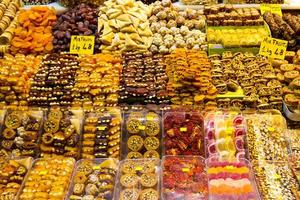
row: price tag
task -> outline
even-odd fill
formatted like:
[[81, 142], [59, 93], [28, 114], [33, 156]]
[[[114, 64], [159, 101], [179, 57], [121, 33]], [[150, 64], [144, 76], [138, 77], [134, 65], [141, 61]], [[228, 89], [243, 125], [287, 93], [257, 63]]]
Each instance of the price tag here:
[[145, 130], [145, 126], [141, 125], [138, 126], [139, 130]]
[[281, 5], [279, 4], [260, 4], [260, 8], [262, 16], [265, 12], [270, 12], [272, 13], [280, 15], [278, 16], [282, 16], [282, 14]]
[[187, 130], [187, 128], [185, 127], [181, 127], [180, 130], [182, 132], [186, 132]]
[[188, 168], [182, 168], [182, 172], [189, 172], [191, 170]]
[[265, 37], [267, 38], [264, 38], [261, 44], [259, 54], [266, 57], [273, 59], [277, 59], [284, 60], [288, 43], [288, 41], [277, 39], [269, 37]]
[[138, 166], [134, 169], [137, 171], [141, 171], [143, 169], [142, 166]]
[[274, 179], [281, 179], [281, 176], [280, 175], [275, 173], [274, 175]]
[[146, 119], [150, 121], [154, 120], [154, 117], [152, 116], [146, 116]]
[[106, 129], [106, 127], [104, 126], [99, 126], [97, 127], [99, 131], [100, 129], [102, 131]]
[[96, 166], [93, 166], [93, 170], [98, 170], [102, 168], [98, 165], [94, 165]]
[[95, 36], [72, 36], [71, 38], [70, 49], [70, 53], [73, 54], [93, 54], [94, 52], [94, 50]]

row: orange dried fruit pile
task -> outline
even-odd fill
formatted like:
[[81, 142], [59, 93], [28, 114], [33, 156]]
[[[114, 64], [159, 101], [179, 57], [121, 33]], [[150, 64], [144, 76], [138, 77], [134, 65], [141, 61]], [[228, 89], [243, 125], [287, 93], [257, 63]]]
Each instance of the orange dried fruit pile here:
[[20, 11], [18, 18], [19, 26], [15, 30], [15, 34], [13, 39], [11, 43], [11, 50], [10, 48], [12, 54], [20, 53], [25, 54], [30, 54], [28, 53], [37, 54], [48, 53], [52, 51], [53, 47], [52, 42], [53, 38], [52, 31], [52, 27], [56, 21], [56, 14], [55, 10], [47, 7], [33, 7], [29, 10], [24, 10]]

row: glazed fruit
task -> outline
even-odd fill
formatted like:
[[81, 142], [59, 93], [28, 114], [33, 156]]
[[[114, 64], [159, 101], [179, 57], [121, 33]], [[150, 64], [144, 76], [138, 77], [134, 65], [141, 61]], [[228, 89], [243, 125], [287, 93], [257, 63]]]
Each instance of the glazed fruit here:
[[254, 183], [253, 176], [251, 173], [251, 169], [249, 166], [248, 161], [244, 161], [238, 162], [212, 162], [208, 163], [208, 170], [207, 170], [209, 182], [209, 192], [210, 198], [216, 200], [221, 198], [225, 199], [236, 198], [251, 200], [249, 199], [257, 199], [258, 197], [256, 187]]
[[163, 158], [162, 169], [163, 173], [162, 182], [162, 194], [164, 199], [167, 200], [179, 199], [186, 200], [196, 199], [201, 200], [207, 200], [208, 196], [207, 177], [205, 171], [205, 166], [204, 159], [200, 157], [194, 156], [167, 156]]
[[164, 135], [165, 155], [199, 155], [204, 156], [204, 140], [203, 119], [201, 115], [196, 111], [192, 112], [175, 112], [169, 111], [164, 114]]

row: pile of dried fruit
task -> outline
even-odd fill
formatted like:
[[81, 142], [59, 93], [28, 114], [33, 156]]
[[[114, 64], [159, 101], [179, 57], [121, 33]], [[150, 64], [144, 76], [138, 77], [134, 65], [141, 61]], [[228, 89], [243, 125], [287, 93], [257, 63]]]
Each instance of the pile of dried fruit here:
[[8, 44], [9, 45], [12, 39], [14, 31], [17, 26], [17, 13], [19, 9], [20, 5], [20, 1], [18, 0], [2, 0], [0, 4], [1, 11], [0, 12], [0, 52], [3, 53], [7, 52], [9, 48]]
[[18, 18], [19, 26], [15, 29], [15, 34], [11, 43], [11, 49], [10, 49], [13, 54], [19, 53], [26, 54], [32, 53], [33, 54], [47, 53], [52, 51], [53, 47], [52, 42], [53, 38], [52, 31], [52, 26], [56, 20], [56, 15], [55, 10], [47, 7], [33, 7], [29, 10], [24, 10], [20, 11]]
[[[53, 30], [54, 39], [53, 42], [55, 52], [69, 52], [70, 48], [71, 36], [74, 35], [79, 35], [92, 36], [96, 35], [97, 29], [97, 9], [89, 6], [85, 4], [81, 4], [63, 14], [59, 17], [56, 24], [54, 25]], [[99, 45], [96, 40], [94, 48], [99, 50]]]
[[34, 75], [38, 68], [41, 62], [41, 57], [35, 57], [31, 55], [27, 56], [19, 54], [15, 56], [10, 55], [6, 54], [3, 59], [0, 60], [0, 101], [6, 104], [23, 105], [27, 105], [27, 99], [29, 95], [30, 85], [30, 78]]

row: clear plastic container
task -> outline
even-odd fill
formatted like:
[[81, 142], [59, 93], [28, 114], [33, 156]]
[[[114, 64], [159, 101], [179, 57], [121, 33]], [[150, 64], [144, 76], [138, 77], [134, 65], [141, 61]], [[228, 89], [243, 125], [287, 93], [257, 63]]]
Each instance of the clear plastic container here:
[[42, 158], [36, 159], [33, 163], [32, 167], [27, 176], [22, 187], [17, 199], [22, 200], [45, 199], [51, 199], [62, 200], [66, 199], [66, 196], [69, 188], [69, 184], [72, 177], [73, 170], [75, 163], [75, 158], [58, 157], [58, 156], [54, 158]]
[[43, 133], [41, 137], [40, 152], [41, 150], [41, 157], [50, 157], [58, 155], [62, 155], [66, 157], [72, 157], [79, 160], [80, 152], [81, 130], [83, 115], [83, 111], [80, 109], [70, 109], [60, 107], [62, 108], [53, 108], [48, 111], [47, 116], [44, 122], [43, 127]]
[[298, 129], [290, 129], [286, 131], [285, 137], [288, 141], [289, 143], [288, 148], [290, 149], [288, 149], [290, 154], [294, 154], [294, 156], [296, 156], [300, 158], [300, 130]]
[[[1, 180], [0, 181], [1, 188], [0, 189], [0, 199], [15, 199], [20, 191], [22, 184], [25, 179], [27, 174], [31, 167], [33, 161], [32, 157], [22, 157], [24, 158], [19, 158], [9, 159], [1, 158], [0, 161]], [[10, 173], [6, 176], [5, 176], [1, 173]]]
[[287, 160], [288, 156], [287, 143], [284, 137], [284, 134], [287, 128], [285, 120], [282, 115], [278, 114], [255, 114], [246, 116], [247, 128], [247, 142], [246, 142], [250, 160]]
[[257, 161], [252, 161], [253, 170], [255, 175], [256, 180], [260, 193], [262, 199], [275, 200], [281, 199], [284, 200], [299, 200], [299, 190], [300, 192], [299, 182], [297, 182], [295, 177], [287, 162], [279, 161], [273, 161], [259, 160]]
[[252, 170], [251, 166], [248, 160], [240, 160], [236, 162], [220, 161], [212, 161], [208, 159], [206, 160], [207, 168], [208, 179], [209, 195], [209, 200], [230, 199], [235, 199], [260, 200], [260, 196], [258, 191]]
[[103, 159], [82, 159], [77, 162], [75, 168], [71, 184], [69, 190], [68, 198], [66, 199], [73, 200], [84, 199], [89, 197], [95, 199], [109, 200], [113, 199], [115, 180], [117, 174], [118, 164], [118, 160], [113, 158]]
[[202, 200], [208, 199], [208, 195], [207, 176], [205, 168], [205, 161], [203, 157], [197, 156], [164, 156], [162, 160], [162, 199], [167, 200], [172, 200], [176, 199], [185, 200]]
[[145, 108], [141, 110], [133, 110], [124, 113], [123, 136], [122, 135], [123, 140], [123, 144], [122, 148], [123, 150], [122, 157], [129, 159], [154, 158], [161, 158], [162, 140], [162, 132], [161, 111], [151, 111]]
[[178, 112], [168, 111], [163, 115], [164, 145], [164, 155], [195, 155], [205, 157], [204, 140], [204, 120], [202, 116], [199, 112], [194, 111], [188, 112]]
[[116, 108], [106, 108], [86, 113], [85, 116], [83, 128], [83, 133], [81, 157], [84, 158], [94, 159], [95, 158], [115, 158], [120, 159], [120, 152], [121, 130], [122, 118], [120, 109]]
[[8, 110], [5, 116], [3, 128], [1, 132], [0, 138], [1, 144], [1, 149], [9, 155], [16, 157], [21, 156], [26, 156], [37, 157], [39, 153], [38, 152], [38, 146], [44, 114], [42, 110], [25, 109], [27, 110]]
[[294, 174], [296, 179], [297, 179], [298, 183], [300, 183], [300, 159], [299, 155], [295, 154], [290, 154], [289, 157], [289, 165]]
[[206, 158], [221, 160], [226, 161], [234, 161], [244, 159], [246, 158], [245, 142], [246, 138], [245, 139], [246, 133], [246, 121], [244, 117], [237, 112], [230, 112], [214, 113], [206, 117], [205, 127], [205, 142]]
[[115, 200], [160, 200], [160, 159], [126, 159], [120, 162], [119, 167], [114, 196]]

